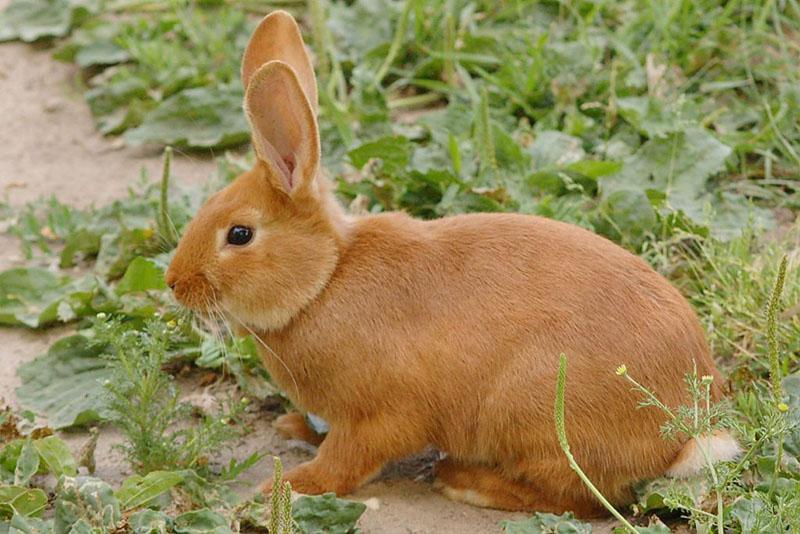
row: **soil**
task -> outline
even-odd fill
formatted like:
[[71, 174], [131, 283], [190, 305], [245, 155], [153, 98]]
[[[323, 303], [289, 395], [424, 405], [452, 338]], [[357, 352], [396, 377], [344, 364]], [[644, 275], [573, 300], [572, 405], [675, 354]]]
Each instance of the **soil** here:
[[[153, 179], [159, 177], [162, 153], [157, 149], [127, 147], [118, 139], [103, 137], [96, 132], [90, 113], [82, 98], [78, 73], [74, 67], [53, 60], [50, 51], [19, 43], [0, 44], [0, 196], [16, 207], [39, 197], [53, 195], [62, 201], [77, 206], [100, 205], [126, 194], [127, 188], [144, 172]], [[431, 459], [429, 454], [392, 465], [375, 481], [363, 487], [351, 497], [369, 504], [358, 525], [365, 533], [479, 533], [500, 532], [502, 519], [522, 519], [525, 515], [478, 508], [450, 501], [433, 491], [430, 484]], [[44, 352], [53, 341], [71, 332], [69, 327], [39, 331], [0, 327], [0, 397], [15, 406], [15, 389], [19, 384], [15, 368]], [[242, 458], [257, 450], [281, 457], [287, 468], [313, 457], [309, 446], [284, 440], [275, 434], [269, 423], [279, 414], [273, 409], [261, 408], [252, 421], [253, 430], [243, 437], [227, 455]], [[97, 475], [116, 486], [131, 472], [123, 457], [113, 446], [121, 438], [113, 428], [104, 425], [96, 454]], [[179, 182], [200, 184], [215, 172], [213, 157], [177, 153], [173, 163], [173, 174]], [[14, 239], [0, 232], [0, 270], [23, 265], [25, 261]], [[192, 376], [180, 380], [183, 390], [193, 402], [231, 387], [228, 382], [220, 381], [204, 388]], [[256, 483], [272, 475], [271, 461], [266, 459], [243, 476], [238, 489], [243, 495], [255, 491]], [[87, 431], [63, 433], [76, 455], [88, 437]], [[595, 523], [595, 532], [609, 532], [612, 522]], [[0, 11], [8, 4], [7, 0], [0, 0]]]

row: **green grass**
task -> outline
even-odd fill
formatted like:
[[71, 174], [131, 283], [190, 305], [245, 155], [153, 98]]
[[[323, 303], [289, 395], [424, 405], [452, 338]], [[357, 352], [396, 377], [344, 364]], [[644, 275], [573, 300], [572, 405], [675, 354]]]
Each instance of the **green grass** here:
[[[680, 288], [698, 312], [721, 368], [730, 376], [730, 405], [703, 409], [701, 383], [686, 382], [698, 399], [698, 425], [676, 430], [693, 436], [726, 421], [740, 436], [748, 454], [737, 464], [711, 466], [701, 482], [648, 484], [628, 518], [641, 531], [648, 514], [677, 517], [694, 528], [749, 532], [799, 528], [800, 440], [800, 283], [798, 226], [784, 221], [800, 207], [800, 3], [796, 0], [694, 0], [516, 1], [416, 0], [290, 1], [226, 0], [118, 1], [15, 0], [0, 20], [0, 39], [35, 41], [82, 68], [79, 84], [100, 131], [134, 144], [170, 145], [186, 150], [215, 150], [247, 143], [237, 63], [257, 19], [278, 5], [297, 15], [314, 55], [320, 90], [320, 124], [324, 163], [335, 178], [342, 201], [371, 212], [400, 209], [424, 219], [474, 211], [513, 211], [543, 215], [588, 227], [639, 254]], [[218, 180], [206, 190], [175, 191], [166, 169], [161, 188], [143, 185], [127, 200], [96, 209], [76, 210], [52, 200], [0, 212], [33, 262], [58, 256], [63, 278], [33, 268], [0, 274], [0, 323], [44, 327], [70, 321], [83, 337], [68, 338], [22, 372], [25, 397], [39, 410], [53, 409], [35, 395], [46, 386], [56, 393], [72, 380], [91, 385], [91, 372], [144, 375], [139, 392], [110, 387], [117, 406], [100, 406], [103, 389], [61, 407], [55, 420], [64, 427], [114, 418], [126, 429], [130, 463], [143, 474], [181, 469], [211, 477], [202, 467], [208, 448], [159, 448], [181, 417], [172, 382], [162, 369], [164, 362], [189, 362], [230, 375], [249, 398], [275, 395], [252, 342], [203, 333], [169, 303], [161, 276], [177, 237], [204, 197], [243, 169], [239, 158], [222, 157]], [[570, 518], [538, 514], [522, 525], [505, 524], [509, 532], [579, 525]], [[88, 343], [110, 329], [110, 368], [84, 367], [99, 357], [97, 344]], [[135, 420], [145, 409], [165, 415], [151, 435], [136, 431]], [[224, 517], [266, 517], [263, 503], [249, 503]], [[138, 395], [159, 400], [136, 413], [127, 400]], [[46, 374], [56, 358], [73, 374], [60, 377]], [[781, 297], [773, 297], [783, 258], [788, 257]], [[153, 343], [152, 333], [174, 329], [169, 342]], [[234, 462], [220, 478], [234, 478], [244, 468]], [[89, 273], [78, 280], [69, 268], [82, 264]]]

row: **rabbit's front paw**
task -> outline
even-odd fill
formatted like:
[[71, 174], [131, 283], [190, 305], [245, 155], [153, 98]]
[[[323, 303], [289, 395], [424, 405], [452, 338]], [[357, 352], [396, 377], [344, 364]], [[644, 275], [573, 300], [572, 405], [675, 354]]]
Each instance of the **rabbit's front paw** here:
[[298, 412], [291, 412], [280, 416], [271, 424], [281, 436], [287, 439], [296, 439], [304, 441], [313, 445], [318, 446], [325, 437], [317, 433], [309, 426], [304, 415]]
[[[312, 495], [317, 495], [329, 492], [334, 492], [340, 495], [348, 492], [352, 490], [347, 484], [343, 484], [342, 481], [333, 479], [330, 475], [323, 472], [315, 468], [313, 462], [307, 462], [285, 472], [283, 476], [283, 481], [290, 483], [292, 491], [303, 494]], [[261, 485], [261, 492], [267, 495], [271, 494], [273, 487], [273, 482], [270, 478]]]
[[303, 464], [288, 471], [284, 476], [284, 480], [289, 482], [293, 491], [303, 494], [312, 495], [317, 495], [332, 491], [338, 494], [344, 493], [337, 490], [335, 481], [328, 480], [320, 473], [306, 467], [307, 464]]

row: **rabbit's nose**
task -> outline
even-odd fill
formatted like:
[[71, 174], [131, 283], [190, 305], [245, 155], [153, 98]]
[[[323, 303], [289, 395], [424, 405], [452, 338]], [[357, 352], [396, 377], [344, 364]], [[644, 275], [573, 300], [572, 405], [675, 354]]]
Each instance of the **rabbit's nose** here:
[[171, 271], [169, 269], [165, 275], [165, 282], [170, 289], [174, 291], [178, 281], [176, 275]]

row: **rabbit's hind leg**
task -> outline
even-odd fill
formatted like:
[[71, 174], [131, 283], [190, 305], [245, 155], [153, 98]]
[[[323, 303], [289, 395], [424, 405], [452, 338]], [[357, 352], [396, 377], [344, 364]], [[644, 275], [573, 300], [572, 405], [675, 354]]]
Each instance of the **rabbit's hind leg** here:
[[445, 458], [436, 465], [436, 479], [433, 487], [452, 500], [462, 502], [476, 506], [516, 511], [523, 511], [528, 509], [527, 502], [531, 489], [527, 484], [506, 479], [497, 471], [490, 467], [477, 464], [468, 464]]
[[546, 487], [524, 480], [515, 479], [503, 474], [500, 469], [485, 465], [467, 463], [446, 459], [437, 464], [434, 487], [450, 499], [478, 506], [513, 511], [529, 511], [548, 512], [560, 514], [572, 510], [577, 516], [592, 517], [599, 515], [597, 502], [577, 502], [573, 500], [566, 502], [562, 499], [553, 499], [553, 492], [548, 492]]

